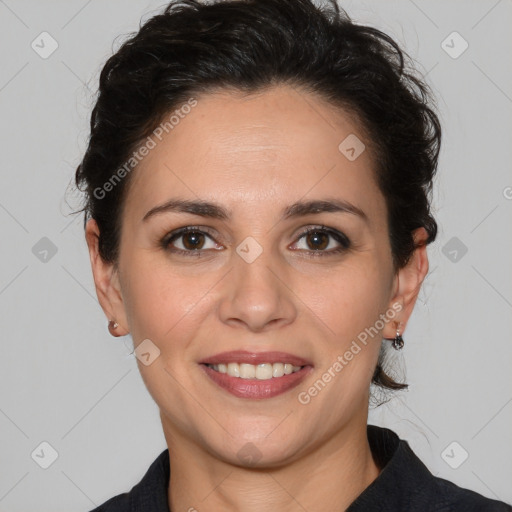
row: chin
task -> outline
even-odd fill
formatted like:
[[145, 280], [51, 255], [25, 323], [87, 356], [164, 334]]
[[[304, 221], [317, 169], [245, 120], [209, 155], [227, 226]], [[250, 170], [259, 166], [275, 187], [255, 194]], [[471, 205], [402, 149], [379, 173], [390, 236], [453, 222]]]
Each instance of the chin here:
[[246, 435], [242, 438], [232, 437], [228, 435], [222, 440], [218, 449], [214, 445], [210, 444], [212, 454], [216, 453], [218, 458], [230, 464], [242, 467], [264, 468], [277, 467], [289, 463], [303, 447], [299, 439], [295, 442], [289, 437], [276, 436], [271, 439], [266, 435], [273, 430], [266, 428], [262, 430], [261, 436], [253, 436], [251, 440], [248, 440]]

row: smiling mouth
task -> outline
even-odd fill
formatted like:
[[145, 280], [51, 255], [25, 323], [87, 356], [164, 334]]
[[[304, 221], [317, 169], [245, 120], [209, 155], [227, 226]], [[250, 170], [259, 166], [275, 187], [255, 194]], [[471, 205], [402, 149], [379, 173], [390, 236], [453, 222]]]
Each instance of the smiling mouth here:
[[290, 391], [301, 383], [313, 370], [312, 365], [296, 366], [286, 363], [263, 363], [256, 365], [241, 363], [214, 364], [201, 362], [200, 366], [210, 380], [220, 388], [238, 398], [249, 399], [269, 399]]
[[231, 377], [246, 379], [268, 380], [282, 377], [299, 371], [305, 366], [297, 366], [290, 363], [264, 363], [256, 365], [246, 363], [242, 363], [230, 362], [232, 363], [206, 364], [206, 366], [222, 374], [226, 374]]

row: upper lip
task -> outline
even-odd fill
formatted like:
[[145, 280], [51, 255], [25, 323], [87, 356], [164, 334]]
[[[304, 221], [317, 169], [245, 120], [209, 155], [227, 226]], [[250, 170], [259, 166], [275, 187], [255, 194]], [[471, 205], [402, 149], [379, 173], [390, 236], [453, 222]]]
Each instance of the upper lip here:
[[313, 364], [305, 359], [289, 353], [275, 351], [269, 352], [252, 352], [241, 350], [219, 353], [201, 360], [199, 364], [210, 364], [235, 363], [244, 363], [256, 365], [266, 363], [289, 363], [295, 366], [305, 366]]

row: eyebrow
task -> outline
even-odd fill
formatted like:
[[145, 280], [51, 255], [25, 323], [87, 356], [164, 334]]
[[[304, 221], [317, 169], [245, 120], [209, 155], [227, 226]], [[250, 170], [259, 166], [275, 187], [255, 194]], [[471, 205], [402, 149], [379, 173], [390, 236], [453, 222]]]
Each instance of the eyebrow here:
[[[203, 217], [217, 219], [225, 221], [232, 217], [232, 211], [216, 203], [199, 200], [172, 199], [164, 203], [149, 210], [142, 219], [143, 222], [156, 215], [168, 212], [188, 213]], [[296, 202], [284, 208], [281, 213], [282, 220], [326, 212], [341, 213], [348, 213], [359, 217], [366, 222], [368, 222], [368, 218], [364, 211], [347, 201], [337, 199], [330, 199], [303, 201]]]

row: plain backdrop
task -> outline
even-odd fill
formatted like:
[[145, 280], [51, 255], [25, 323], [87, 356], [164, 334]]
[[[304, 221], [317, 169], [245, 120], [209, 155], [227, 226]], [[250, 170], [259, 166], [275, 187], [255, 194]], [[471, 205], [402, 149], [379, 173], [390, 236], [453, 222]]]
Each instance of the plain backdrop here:
[[[90, 113], [101, 67], [123, 38], [166, 4], [154, 1], [116, 0], [0, 0], [0, 92], [1, 146], [0, 227], [1, 231], [0, 300], [1, 329], [0, 388], [0, 512], [88, 510], [138, 483], [155, 457], [166, 447], [156, 407], [141, 380], [128, 338], [113, 338], [107, 333], [107, 322], [96, 298], [83, 231], [82, 216], [72, 216], [64, 194], [85, 149]], [[445, 134], [434, 198], [435, 212], [440, 228], [437, 241], [429, 247], [430, 271], [405, 336], [405, 348], [396, 358], [411, 388], [370, 413], [370, 422], [396, 430], [434, 474], [490, 497], [512, 502], [512, 346], [511, 341], [512, 319], [512, 70], [510, 63], [512, 4], [510, 0], [449, 1], [445, 0], [341, 1], [340, 5], [357, 21], [375, 26], [392, 35], [416, 61], [437, 95]], [[79, 197], [68, 193], [67, 200], [76, 209]]]

